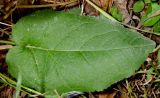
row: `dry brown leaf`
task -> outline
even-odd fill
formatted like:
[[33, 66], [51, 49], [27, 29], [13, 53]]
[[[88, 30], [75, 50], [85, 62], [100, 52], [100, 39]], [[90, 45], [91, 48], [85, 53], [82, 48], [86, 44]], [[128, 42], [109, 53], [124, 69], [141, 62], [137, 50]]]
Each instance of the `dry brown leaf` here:
[[113, 0], [115, 5], [117, 6], [123, 17], [123, 22], [127, 24], [127, 22], [128, 24], [131, 19], [131, 17], [127, 9], [127, 0]]
[[94, 95], [97, 97], [95, 98], [115, 98], [115, 97], [117, 93], [117, 91], [113, 91], [115, 92], [109, 93], [107, 92]]
[[97, 4], [97, 5], [105, 11], [106, 11], [107, 7], [107, 1], [109, 0], [96, 0], [98, 1]]
[[134, 0], [128, 0], [128, 2], [127, 6], [129, 14], [130, 14], [134, 11], [132, 9], [134, 2]]
[[[84, 12], [86, 15], [93, 16], [98, 16], [99, 14], [99, 12], [89, 4], [85, 1], [83, 2], [84, 8]], [[92, 0], [92, 2], [93, 2], [93, 1]], [[94, 1], [94, 3], [95, 3], [95, 2]]]
[[[89, 4], [85, 2], [84, 2], [83, 6], [84, 4], [84, 11], [87, 15], [94, 16], [98, 16], [99, 14], [99, 12]], [[106, 11], [107, 7], [107, 1], [109, 0], [90, 0], [99, 7]]]
[[27, 93], [23, 92], [20, 92], [20, 93], [19, 97], [22, 98], [27, 98]]
[[13, 94], [15, 93], [15, 89], [9, 86], [6, 86], [0, 90], [0, 98], [13, 98]]
[[160, 44], [160, 37], [155, 35], [152, 35], [151, 39], [155, 41], [156, 43]]
[[2, 6], [3, 4], [4, 6], [4, 4], [3, 0], [0, 0], [0, 10]]
[[110, 12], [110, 10], [113, 4], [113, 0], [108, 0], [107, 7], [107, 11]]

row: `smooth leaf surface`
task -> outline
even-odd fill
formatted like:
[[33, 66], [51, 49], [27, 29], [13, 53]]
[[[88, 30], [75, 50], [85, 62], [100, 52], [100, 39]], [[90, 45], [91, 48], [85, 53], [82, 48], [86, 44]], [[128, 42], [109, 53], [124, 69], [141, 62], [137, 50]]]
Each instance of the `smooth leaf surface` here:
[[142, 0], [138, 1], [136, 1], [136, 2], [133, 6], [133, 11], [137, 13], [142, 11], [144, 7], [145, 4], [144, 3]]
[[13, 48], [9, 50], [7, 57], [7, 61], [11, 75], [17, 78], [18, 74], [17, 74], [20, 70], [22, 77], [22, 84], [29, 87], [41, 92], [45, 92], [50, 94], [54, 93], [56, 89], [58, 93], [62, 93], [70, 91], [81, 91], [85, 92], [94, 91], [100, 91], [108, 87], [112, 84], [120, 80], [128, 77], [132, 75], [140, 66], [146, 58], [149, 53], [153, 50], [155, 46], [154, 42], [144, 37], [138, 33], [125, 28], [118, 24], [102, 18], [91, 17], [81, 16], [77, 14], [65, 12], [58, 12], [48, 11], [39, 11], [32, 14], [23, 18], [14, 26], [13, 31], [12, 40], [17, 44]]
[[153, 27], [154, 32], [160, 32], [160, 19]]

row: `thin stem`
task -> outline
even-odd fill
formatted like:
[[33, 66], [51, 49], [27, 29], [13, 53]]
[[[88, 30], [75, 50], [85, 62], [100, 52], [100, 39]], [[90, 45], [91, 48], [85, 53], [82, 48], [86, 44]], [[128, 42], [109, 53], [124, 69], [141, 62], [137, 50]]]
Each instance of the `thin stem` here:
[[17, 5], [16, 8], [39, 8], [50, 7], [63, 6], [77, 2], [79, 0], [71, 0], [73, 1], [59, 3], [55, 4], [51, 4], [39, 5]]
[[[0, 77], [4, 79], [2, 80], [6, 80], [4, 81], [9, 83], [8, 84], [13, 86], [14, 88], [17, 83], [11, 79], [1, 73], [0, 72]], [[22, 85], [21, 84], [21, 88], [25, 89], [25, 90], [33, 93], [38, 95], [42, 95], [43, 97], [43, 94], [32, 89], [26, 87]]]
[[20, 72], [18, 74], [18, 78], [16, 86], [16, 89], [15, 98], [18, 98], [20, 93], [22, 80], [22, 76]]
[[86, 0], [86, 2], [87, 2], [97, 10], [102, 14], [109, 19], [116, 22], [119, 22], [110, 15], [97, 6], [89, 0]]
[[[8, 82], [3, 78], [0, 76], [0, 80], [1, 78], [0, 82], [4, 83], [5, 85], [4, 86], [8, 85], [12, 87], [16, 88], [16, 86]], [[20, 90], [31, 96], [31, 94], [27, 92], [22, 89]]]
[[10, 45], [15, 45], [15, 43], [9, 41], [1, 40], [0, 39], [0, 43]]
[[152, 51], [154, 52], [158, 51], [160, 49], [160, 45], [159, 45]]
[[7, 26], [13, 27], [12, 26], [12, 25], [2, 22], [0, 22], [0, 24]]
[[138, 31], [145, 32], [150, 34], [154, 34], [160, 36], [160, 33], [156, 32], [153, 32], [149, 31], [136, 28], [130, 25], [129, 25], [122, 23], [121, 24], [127, 27]]
[[[51, 4], [37, 5], [17, 5], [16, 8], [39, 8], [50, 7], [63, 6], [77, 2], [79, 1], [77, 0], [71, 0], [73, 1], [59, 3], [55, 4]], [[0, 8], [4, 7], [4, 5], [0, 5]]]

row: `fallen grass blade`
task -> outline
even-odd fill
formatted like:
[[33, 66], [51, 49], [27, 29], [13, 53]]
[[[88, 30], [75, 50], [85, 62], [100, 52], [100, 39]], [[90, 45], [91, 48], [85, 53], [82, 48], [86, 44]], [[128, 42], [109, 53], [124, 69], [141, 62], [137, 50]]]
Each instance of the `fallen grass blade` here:
[[0, 50], [4, 50], [9, 49], [13, 47], [12, 45], [1, 45], [0, 48]]
[[97, 6], [89, 0], [86, 0], [86, 2], [90, 4], [92, 6], [102, 14], [109, 19], [116, 22], [119, 22], [110, 15]]
[[16, 87], [16, 92], [14, 98], [19, 98], [19, 95], [21, 88], [22, 77], [19, 71], [18, 75], [18, 79]]
[[72, 4], [76, 2], [78, 2], [78, 0], [71, 0], [73, 1], [64, 2], [55, 4], [51, 4], [37, 5], [17, 5], [16, 8], [41, 8], [50, 7], [63, 6], [70, 4]]
[[0, 22], [0, 24], [7, 26], [13, 27], [12, 26], [12, 25], [2, 22]]
[[[6, 76], [1, 73], [0, 74], [0, 78], [4, 83], [9, 85], [13, 87], [16, 87], [17, 82], [13, 81], [13, 80]], [[24, 89], [23, 92], [24, 90], [27, 91], [28, 94], [33, 93], [37, 95], [43, 96], [43, 94], [39, 92], [32, 89], [26, 87], [22, 85], [21, 84], [21, 88]]]
[[15, 43], [9, 41], [1, 40], [0, 39], [0, 43], [3, 44], [11, 45], [15, 45]]

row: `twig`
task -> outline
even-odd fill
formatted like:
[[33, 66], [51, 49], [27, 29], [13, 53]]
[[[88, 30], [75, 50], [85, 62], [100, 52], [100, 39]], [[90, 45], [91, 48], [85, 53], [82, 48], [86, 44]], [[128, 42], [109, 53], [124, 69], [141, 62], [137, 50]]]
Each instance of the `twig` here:
[[[6, 84], [13, 86], [11, 87], [15, 87], [17, 83], [11, 79], [1, 73], [0, 74], [0, 79], [1, 77], [3, 81], [4, 80], [6, 82], [8, 83]], [[32, 89], [26, 87], [22, 85], [21, 84], [21, 88], [22, 88], [29, 92], [39, 95], [43, 96], [43, 94], [39, 92]]]
[[145, 32], [151, 34], [157, 35], [160, 36], [160, 33], [156, 32], [153, 32], [145, 30], [139, 29], [130, 25], [129, 25], [122, 23], [121, 24], [123, 25], [130, 28], [138, 31]]
[[159, 45], [152, 51], [154, 52], [158, 51], [160, 49], [160, 45]]
[[0, 45], [0, 50], [4, 50], [9, 49], [13, 47], [12, 45]]
[[41, 8], [50, 7], [63, 6], [77, 2], [79, 1], [77, 0], [71, 0], [73, 1], [59, 3], [55, 4], [51, 4], [37, 5], [17, 5], [16, 8]]
[[18, 73], [18, 77], [16, 87], [16, 92], [14, 96], [14, 98], [19, 98], [19, 96], [21, 89], [22, 77], [21, 73], [19, 71]]
[[12, 25], [2, 22], [0, 22], [0, 24], [7, 26], [13, 27], [12, 26]]

